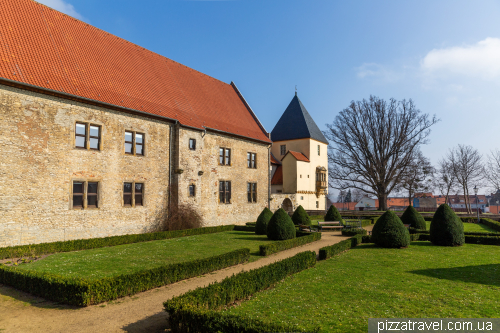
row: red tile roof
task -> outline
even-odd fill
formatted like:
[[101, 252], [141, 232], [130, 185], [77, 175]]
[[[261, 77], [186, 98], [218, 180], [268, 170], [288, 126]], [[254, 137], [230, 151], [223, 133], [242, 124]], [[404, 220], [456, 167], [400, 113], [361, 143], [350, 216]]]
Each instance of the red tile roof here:
[[234, 85], [222, 82], [125, 40], [31, 0], [0, 0], [0, 77], [10, 80], [152, 114], [175, 119], [184, 125], [202, 129], [206, 127], [266, 142], [270, 141], [263, 128]]
[[271, 152], [271, 163], [274, 164], [281, 165], [281, 162], [275, 158], [273, 154]]
[[271, 180], [271, 185], [283, 185], [283, 178], [282, 165], [279, 165], [276, 170]]
[[345, 203], [332, 203], [334, 206], [335, 207], [340, 210], [355, 210], [355, 205], [356, 207], [357, 202], [347, 202]]
[[289, 150], [282, 159], [283, 160], [286, 156], [286, 155], [290, 154], [294, 157], [299, 161], [310, 162], [309, 160], [303, 153], [299, 152], [291, 151]]

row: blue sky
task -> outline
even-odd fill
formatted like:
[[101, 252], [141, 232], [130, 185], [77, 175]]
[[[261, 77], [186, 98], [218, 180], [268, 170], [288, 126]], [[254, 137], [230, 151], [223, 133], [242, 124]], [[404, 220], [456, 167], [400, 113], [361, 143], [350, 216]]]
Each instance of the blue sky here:
[[95, 26], [226, 82], [235, 82], [268, 131], [272, 129], [292, 98], [297, 84], [299, 96], [321, 129], [352, 101], [367, 98], [372, 94], [383, 98], [412, 99], [423, 112], [437, 115], [442, 121], [434, 126], [430, 138], [431, 142], [421, 150], [435, 163], [451, 148], [459, 143], [475, 146], [485, 155], [497, 147], [500, 134], [500, 1], [409, 1], [375, 1], [289, 0], [191, 1], [171, 0], [157, 1], [107, 0], [38, 0], [43, 3], [81, 19]]

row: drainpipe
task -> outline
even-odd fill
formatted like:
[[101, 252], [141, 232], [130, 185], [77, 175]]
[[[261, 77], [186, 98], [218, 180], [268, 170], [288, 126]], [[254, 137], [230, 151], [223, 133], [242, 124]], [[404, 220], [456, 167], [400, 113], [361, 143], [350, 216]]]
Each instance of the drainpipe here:
[[271, 146], [268, 146], [268, 209], [271, 209], [271, 165], [270, 161], [271, 155]]
[[172, 168], [173, 168], [172, 164], [173, 158], [172, 154], [173, 148], [173, 130], [174, 126], [177, 126], [178, 122], [176, 119], [175, 124], [171, 125], [170, 124], [169, 151], [169, 179], [168, 200], [168, 218], [169, 218], [171, 214], [172, 204], [172, 199], [171, 201], [172, 195]]

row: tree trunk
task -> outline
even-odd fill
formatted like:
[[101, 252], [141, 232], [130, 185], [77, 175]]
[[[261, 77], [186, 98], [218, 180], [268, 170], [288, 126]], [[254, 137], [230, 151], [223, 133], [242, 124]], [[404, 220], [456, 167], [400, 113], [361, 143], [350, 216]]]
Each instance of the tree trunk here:
[[387, 209], [387, 194], [380, 194], [377, 196], [379, 201], [379, 205], [378, 209], [382, 211], [386, 211]]
[[472, 214], [472, 209], [469, 196], [468, 188], [466, 188], [467, 194], [468, 213], [471, 214]]
[[467, 190], [465, 186], [463, 186], [464, 200], [465, 206], [468, 214], [472, 213], [470, 212], [470, 208], [468, 204], [468, 199]]

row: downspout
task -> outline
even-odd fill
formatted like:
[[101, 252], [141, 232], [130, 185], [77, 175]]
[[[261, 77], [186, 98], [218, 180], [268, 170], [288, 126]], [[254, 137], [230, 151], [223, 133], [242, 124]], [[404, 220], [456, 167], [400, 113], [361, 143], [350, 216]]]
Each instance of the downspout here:
[[172, 195], [172, 162], [173, 158], [172, 154], [173, 140], [173, 127], [177, 125], [178, 121], [176, 120], [174, 124], [170, 125], [169, 150], [169, 179], [168, 200], [168, 217], [169, 219], [171, 215], [172, 203], [172, 199], [171, 201]]
[[268, 208], [271, 209], [271, 165], [270, 161], [271, 151], [271, 146], [268, 146]]

